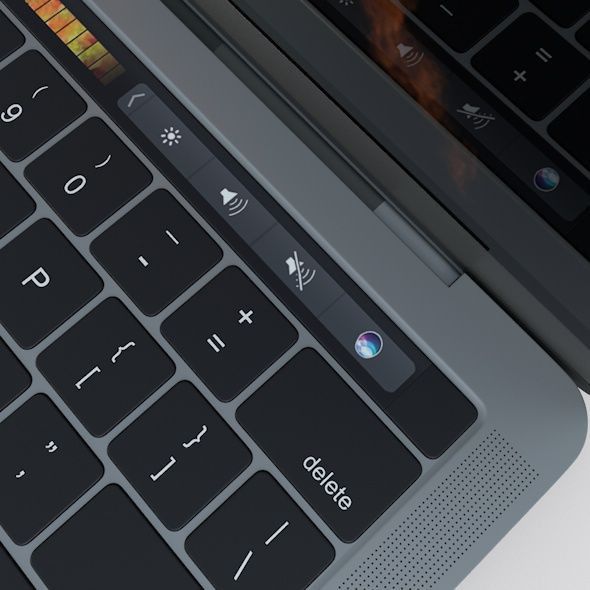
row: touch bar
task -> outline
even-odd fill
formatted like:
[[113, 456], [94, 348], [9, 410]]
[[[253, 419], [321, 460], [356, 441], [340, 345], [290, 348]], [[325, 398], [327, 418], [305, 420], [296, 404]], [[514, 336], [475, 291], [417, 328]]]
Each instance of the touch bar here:
[[139, 84], [118, 101], [119, 106], [172, 164], [191, 182], [197, 193], [188, 195], [188, 199], [198, 208], [200, 198], [205, 199], [278, 277], [339, 341], [356, 361], [387, 392], [394, 392], [415, 373], [416, 367], [409, 357], [362, 309], [268, 211], [240, 181], [218, 160], [200, 140], [146, 84]]

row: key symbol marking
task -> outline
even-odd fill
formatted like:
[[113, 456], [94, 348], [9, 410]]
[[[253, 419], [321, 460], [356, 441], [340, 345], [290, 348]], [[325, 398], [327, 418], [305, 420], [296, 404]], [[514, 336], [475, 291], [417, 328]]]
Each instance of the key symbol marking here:
[[21, 116], [23, 112], [23, 107], [19, 104], [12, 104], [8, 109], [0, 114], [0, 119], [5, 123], [11, 123], [17, 120]]
[[97, 366], [96, 366], [87, 374], [75, 384], [75, 387], [79, 390], [81, 390], [83, 385], [87, 381], [96, 374], [101, 373], [101, 369]]
[[32, 98], [33, 100], [37, 98], [38, 95], [45, 91], [49, 89], [49, 86], [42, 86], [39, 88], [33, 93]]
[[127, 351], [127, 350], [136, 346], [135, 342], [130, 342], [125, 345], [126, 346], [119, 347], [117, 352], [111, 359], [112, 364], [116, 364], [117, 360], [121, 357], [123, 353]]
[[55, 453], [58, 449], [59, 447], [53, 442], [55, 441], [50, 441], [46, 446], [45, 444], [45, 449], [51, 454]]
[[213, 334], [211, 338], [207, 339], [207, 342], [210, 346], [216, 353], [220, 353], [222, 349], [223, 349], [227, 346], [226, 345], [223, 341], [217, 334]]
[[151, 474], [150, 477], [151, 478], [153, 482], [155, 482], [163, 476], [167, 471], [173, 467], [176, 462], [176, 459], [172, 456], [171, 455], [169, 463], [166, 464], [159, 472], [155, 474]]
[[199, 444], [205, 435], [208, 431], [207, 425], [203, 425], [201, 432], [199, 433], [197, 437], [193, 439], [186, 443], [183, 443], [183, 447], [186, 449], [192, 448], [191, 447], [196, 444]]
[[250, 326], [254, 323], [252, 318], [254, 314], [254, 313], [251, 309], [247, 312], [240, 308], [239, 313], [241, 317], [238, 321], [240, 325], [247, 322]]
[[33, 283], [36, 287], [40, 288], [44, 288], [49, 285], [51, 280], [49, 274], [42, 268], [44, 267], [40, 267], [36, 270], [32, 274], [22, 281], [21, 285], [25, 286], [30, 283]]

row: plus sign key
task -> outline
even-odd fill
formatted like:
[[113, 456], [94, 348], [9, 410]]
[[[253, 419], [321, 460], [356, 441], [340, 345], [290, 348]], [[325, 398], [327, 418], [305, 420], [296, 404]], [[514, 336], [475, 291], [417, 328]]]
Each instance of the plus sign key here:
[[528, 116], [535, 120], [542, 120], [590, 76], [590, 61], [536, 15], [528, 13], [518, 18], [474, 57], [473, 65], [492, 84]]
[[241, 270], [232, 266], [225, 270], [193, 297], [163, 324], [162, 332], [199, 377], [221, 401], [227, 402], [232, 400], [273, 363], [281, 357], [297, 340], [297, 332], [281, 313]]

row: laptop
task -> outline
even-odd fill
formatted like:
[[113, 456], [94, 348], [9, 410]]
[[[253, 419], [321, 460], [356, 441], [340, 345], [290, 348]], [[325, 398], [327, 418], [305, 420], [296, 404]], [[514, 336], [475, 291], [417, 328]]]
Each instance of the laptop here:
[[377, 0], [1, 0], [0, 5], [0, 420], [0, 581], [9, 590], [150, 589], [320, 590], [448, 589], [456, 587], [570, 466], [584, 444], [588, 419], [580, 390], [590, 383], [590, 192], [590, 155], [582, 133], [590, 112], [590, 22], [587, 2], [503, 0], [482, 8], [456, 0], [442, 2]]

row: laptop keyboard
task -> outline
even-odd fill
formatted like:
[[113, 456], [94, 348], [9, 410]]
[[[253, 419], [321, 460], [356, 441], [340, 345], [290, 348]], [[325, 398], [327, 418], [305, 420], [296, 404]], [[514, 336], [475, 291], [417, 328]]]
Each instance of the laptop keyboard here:
[[0, 546], [0, 578], [3, 582], [4, 586], [13, 590], [32, 590], [33, 586], [28, 581], [6, 551]]
[[[0, 444], [3, 449], [11, 449], [11, 453], [2, 453], [0, 460], [0, 470], [3, 474], [2, 499], [0, 506], [0, 524], [16, 544], [25, 545], [101, 478], [103, 471], [101, 464], [50, 400], [42, 395], [36, 395], [0, 425]], [[59, 486], [53, 485], [53, 481], [59, 481]]]
[[454, 49], [461, 52], [467, 51], [488, 33], [518, 8], [518, 0], [497, 0], [488, 3], [484, 6], [469, 0], [450, 0], [444, 3], [426, 2], [416, 2], [416, 0], [404, 0], [403, 4], [430, 28], [434, 31]]
[[[307, 587], [334, 558], [334, 550], [307, 517], [272, 478], [267, 473], [258, 473], [246, 484], [194, 533], [187, 540], [187, 550], [211, 581], [216, 589], [223, 590], [279, 587], [283, 590], [297, 590]], [[225, 546], [223, 554], [214, 549], [221, 545]], [[297, 560], [292, 559], [297, 554]]]
[[58, 590], [138, 589], [152, 589], [168, 588], [176, 590], [200, 590], [200, 586], [173, 553], [168, 550], [164, 542], [122, 490], [116, 486], [108, 486], [99, 493], [49, 539], [33, 553], [33, 565], [49, 588]]
[[152, 180], [151, 174], [134, 155], [100, 119], [92, 118], [85, 122], [26, 168], [25, 175], [37, 191], [54, 210], [75, 235], [82, 236], [88, 234], [149, 185]]
[[31, 385], [31, 378], [29, 374], [4, 342], [0, 339], [0, 375], [2, 375], [2, 386], [0, 389], [0, 411], [4, 408], [26, 390]]
[[11, 230], [34, 212], [35, 206], [33, 201], [26, 192], [15, 180], [4, 167], [0, 165], [0, 194], [8, 196], [0, 200], [0, 238], [7, 234]]
[[32, 349], [102, 291], [103, 283], [85, 260], [52, 222], [47, 219], [40, 219], [0, 250], [0, 274], [3, 278], [3, 285], [0, 294], [0, 322], [22, 348]]
[[586, 0], [570, 0], [567, 2], [562, 2], [558, 0], [531, 0], [531, 2], [556, 23], [562, 27], [570, 27], [580, 21], [583, 16], [587, 14], [590, 9]]
[[25, 40], [24, 36], [19, 31], [3, 14], [0, 14], [0, 59], [3, 59], [9, 55], [24, 44]]
[[[590, 61], [568, 43], [564, 38], [537, 16], [532, 14], [525, 14], [517, 19], [474, 57], [473, 66], [499, 90], [531, 118], [537, 120], [543, 119], [561, 103], [590, 76]], [[552, 80], [552, 84], [546, 85], [548, 77]]]
[[103, 302], [56, 341], [38, 357], [38, 366], [50, 383], [90, 432], [96, 436], [104, 436], [128, 414], [173, 376], [175, 368], [171, 360], [119, 300], [112, 298]]
[[21, 161], [49, 140], [84, 113], [86, 106], [83, 100], [57, 72], [41, 54], [35, 51], [31, 51], [22, 55], [0, 71], [0, 88], [11, 90], [4, 100], [5, 109], [0, 115], [0, 149], [13, 161]]
[[[49, 589], [200, 588], [205, 580], [216, 588], [255, 589], [277, 587], [304, 590], [333, 562], [342, 541], [353, 545], [469, 428], [479, 415], [473, 405], [241, 168], [144, 68], [139, 79], [126, 72], [142, 67], [79, 1], [71, 11], [58, 1], [6, 2], [17, 18], [32, 28], [38, 41], [0, 5], [0, 78], [0, 275], [3, 279], [0, 294], [0, 446], [12, 450], [0, 458], [3, 495], [0, 499], [0, 537], [27, 575], [34, 571]], [[100, 43], [100, 68], [85, 55], [95, 38], [73, 14], [80, 10], [126, 59], [125, 67]], [[0, 569], [16, 588], [29, 586], [0, 544]], [[52, 21], [59, 16], [61, 43], [78, 30], [75, 47], [56, 49]], [[56, 56], [81, 74], [68, 77], [54, 60]], [[118, 79], [109, 104], [104, 88]]]

